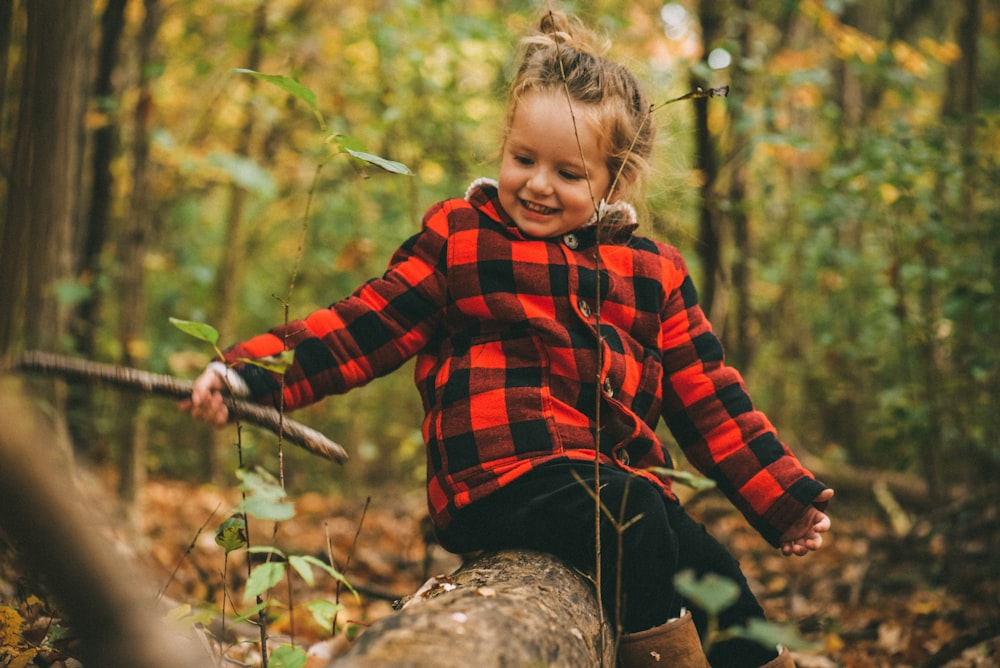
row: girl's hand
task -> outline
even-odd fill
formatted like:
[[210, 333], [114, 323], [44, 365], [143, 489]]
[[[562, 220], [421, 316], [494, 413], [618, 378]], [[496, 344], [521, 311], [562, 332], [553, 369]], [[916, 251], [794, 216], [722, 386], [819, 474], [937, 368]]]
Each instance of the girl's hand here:
[[229, 417], [228, 410], [223, 401], [223, 393], [228, 390], [224, 378], [215, 368], [209, 367], [195, 380], [190, 399], [186, 399], [178, 402], [178, 407], [181, 411], [190, 413], [193, 417], [215, 427], [224, 427], [228, 422]]
[[[787, 530], [781, 538], [780, 549], [785, 556], [803, 556], [812, 551], [820, 549], [823, 543], [822, 534], [828, 531], [831, 526], [830, 518], [823, 512], [814, 506], [810, 506], [798, 521]], [[834, 490], [828, 488], [818, 495], [812, 502], [825, 505], [834, 495]]]

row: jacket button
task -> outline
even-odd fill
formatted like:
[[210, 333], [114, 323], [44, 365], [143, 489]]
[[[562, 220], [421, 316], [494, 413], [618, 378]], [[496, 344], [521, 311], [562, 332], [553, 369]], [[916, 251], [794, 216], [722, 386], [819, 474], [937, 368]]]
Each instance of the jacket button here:
[[602, 390], [605, 395], [609, 398], [613, 398], [614, 394], [614, 390], [612, 386], [610, 378], [606, 377], [602, 384]]
[[616, 453], [616, 456], [619, 462], [625, 466], [630, 466], [630, 459], [629, 452], [623, 448]]
[[581, 313], [585, 318], [589, 318], [592, 314], [591, 308], [586, 300], [580, 299], [578, 302], [578, 307]]
[[579, 239], [574, 233], [568, 233], [563, 236], [563, 241], [565, 245], [569, 248], [574, 250], [578, 248], [579, 244]]

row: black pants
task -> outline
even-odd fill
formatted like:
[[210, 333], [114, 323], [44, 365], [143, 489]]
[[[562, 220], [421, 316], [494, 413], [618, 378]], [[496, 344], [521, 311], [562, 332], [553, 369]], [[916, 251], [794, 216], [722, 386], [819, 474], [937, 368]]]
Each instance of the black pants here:
[[[678, 615], [681, 607], [687, 605], [674, 589], [674, 574], [687, 568], [701, 577], [710, 572], [737, 582], [742, 593], [736, 604], [720, 614], [719, 628], [745, 624], [749, 618], [763, 618], [764, 613], [750, 589], [736, 559], [698, 523], [691, 519], [680, 505], [665, 498], [654, 484], [614, 467], [602, 466], [600, 476], [602, 503], [616, 521], [602, 515], [602, 597], [610, 619], [614, 619], [619, 594], [617, 584], [620, 563], [622, 626], [626, 634], [650, 628]], [[495, 493], [457, 513], [448, 529], [438, 532], [442, 546], [453, 552], [523, 548], [547, 552], [565, 559], [584, 572], [595, 572], [595, 516], [593, 495], [594, 465], [586, 462], [554, 462], [542, 466]], [[747, 641], [735, 640], [715, 645], [708, 657], [713, 667], [734, 666], [756, 667], [775, 657], [775, 651]], [[689, 605], [700, 634], [704, 634], [708, 622], [704, 612]], [[615, 525], [631, 523], [622, 535], [621, 550]]]

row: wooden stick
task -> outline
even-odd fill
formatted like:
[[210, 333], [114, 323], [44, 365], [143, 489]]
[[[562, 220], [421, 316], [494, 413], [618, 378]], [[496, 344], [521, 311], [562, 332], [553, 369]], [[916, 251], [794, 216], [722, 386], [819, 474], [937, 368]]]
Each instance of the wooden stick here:
[[[26, 351], [3, 365], [3, 369], [14, 371], [30, 371], [59, 376], [67, 379], [96, 381], [127, 389], [135, 389], [156, 395], [182, 399], [190, 397], [194, 382], [136, 369], [95, 362], [43, 351]], [[339, 445], [315, 430], [280, 414], [276, 409], [228, 396], [224, 399], [232, 420], [240, 420], [267, 429], [312, 453], [338, 463], [344, 463], [348, 458], [346, 451]]]

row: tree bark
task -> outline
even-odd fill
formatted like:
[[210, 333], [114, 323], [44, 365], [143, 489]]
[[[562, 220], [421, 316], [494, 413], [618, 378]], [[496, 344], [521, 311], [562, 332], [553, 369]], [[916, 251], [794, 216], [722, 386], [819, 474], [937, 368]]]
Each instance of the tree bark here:
[[[722, 252], [725, 220], [718, 207], [718, 189], [719, 167], [716, 146], [709, 127], [709, 99], [697, 99], [693, 101], [695, 117], [694, 121], [696, 138], [695, 165], [701, 178], [697, 252], [702, 266], [702, 278], [699, 287], [699, 299], [702, 307], [721, 334], [724, 324], [726, 279], [723, 267]], [[704, 50], [703, 59], [707, 61], [708, 51], [714, 41], [723, 34], [723, 9], [718, 2], [700, 3], [698, 17], [701, 25]], [[691, 79], [692, 88], [709, 88], [713, 83], [693, 73]]]
[[[123, 223], [118, 249], [121, 278], [119, 285], [121, 304], [119, 309], [118, 338], [121, 359], [126, 366], [144, 365], [148, 355], [145, 327], [146, 319], [146, 288], [145, 259], [153, 226], [148, 190], [152, 178], [149, 156], [151, 146], [150, 133], [151, 117], [154, 104], [150, 67], [158, 60], [156, 41], [162, 13], [158, 0], [144, 0], [144, 15], [138, 38], [139, 97], [134, 112], [132, 158], [132, 189], [129, 216]], [[121, 448], [118, 466], [120, 475], [118, 493], [124, 509], [131, 520], [139, 489], [146, 483], [146, 448], [145, 435], [147, 415], [142, 411], [141, 398], [135, 394], [121, 397]]]
[[607, 623], [602, 629], [592, 581], [551, 555], [527, 551], [507, 551], [482, 555], [447, 577], [434, 578], [404, 603], [400, 611], [369, 626], [344, 654], [330, 662], [327, 668], [363, 668], [369, 666], [434, 666], [441, 668], [512, 666], [615, 666], [614, 635]]
[[[26, 22], [16, 135], [11, 160], [6, 192], [6, 219], [0, 227], [0, 355], [25, 347], [26, 343], [54, 349], [62, 345], [68, 310], [57, 294], [61, 282], [72, 278], [72, 262], [79, 196], [91, 1], [68, 2], [39, 0], [22, 4]], [[54, 413], [61, 419], [65, 412], [65, 389], [59, 386], [46, 392], [53, 397]], [[69, 453], [71, 445], [64, 427], [59, 430], [58, 446]], [[8, 6], [0, 11], [3, 20], [9, 22]], [[2, 39], [8, 41], [6, 26]]]
[[72, 277], [71, 261], [78, 200], [87, 52], [92, 3], [39, 0], [26, 3], [27, 27], [18, 123], [8, 189], [7, 216], [0, 245], [0, 340], [0, 355], [23, 345], [25, 341], [52, 349], [60, 343], [65, 329], [66, 309], [56, 297], [57, 283]]

